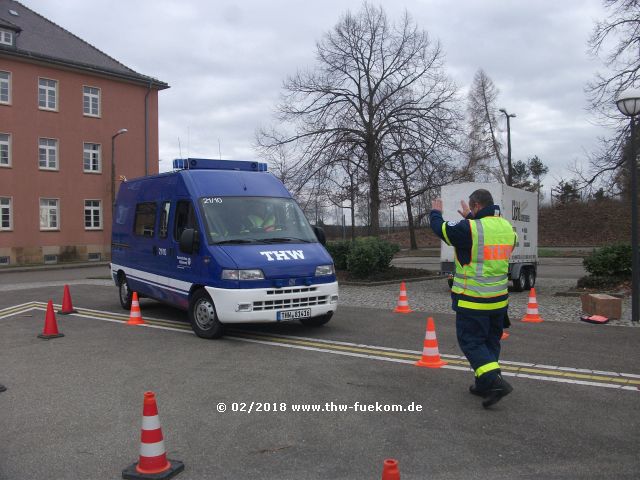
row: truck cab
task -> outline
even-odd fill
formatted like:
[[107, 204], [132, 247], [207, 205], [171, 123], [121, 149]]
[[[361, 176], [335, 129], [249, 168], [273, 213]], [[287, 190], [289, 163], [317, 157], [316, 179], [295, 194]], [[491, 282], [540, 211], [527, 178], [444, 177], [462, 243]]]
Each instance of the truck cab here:
[[132, 292], [187, 310], [194, 333], [206, 339], [222, 336], [224, 324], [299, 320], [306, 325], [318, 326], [328, 322], [337, 308], [338, 288], [333, 261], [323, 245], [324, 236], [321, 230], [311, 226], [295, 201], [280, 181], [267, 171], [266, 163], [188, 158], [175, 160], [173, 172], [130, 180], [121, 184], [116, 200], [112, 233], [112, 276], [119, 289], [119, 297], [123, 308], [130, 308]]

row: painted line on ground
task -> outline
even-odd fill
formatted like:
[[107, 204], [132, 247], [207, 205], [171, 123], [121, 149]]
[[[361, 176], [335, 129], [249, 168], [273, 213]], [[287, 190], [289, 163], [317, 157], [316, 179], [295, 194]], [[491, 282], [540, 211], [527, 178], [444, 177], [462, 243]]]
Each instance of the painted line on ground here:
[[[406, 364], [413, 364], [422, 357], [420, 351], [306, 337], [267, 334], [262, 332], [246, 331], [230, 328], [226, 339], [289, 348]], [[507, 376], [580, 385], [640, 392], [640, 375], [613, 372], [510, 361], [501, 361], [503, 374]], [[72, 315], [84, 318], [101, 320], [119, 323], [126, 323], [130, 317], [126, 314], [76, 307], [78, 313]], [[189, 324], [172, 320], [154, 318], [144, 316], [144, 327], [194, 334]], [[0, 310], [0, 319], [24, 313], [31, 310], [45, 311], [47, 303], [41, 302], [29, 302]], [[441, 368], [450, 370], [471, 371], [467, 361], [462, 356], [440, 354], [449, 363]], [[61, 307], [54, 304], [55, 309]]]

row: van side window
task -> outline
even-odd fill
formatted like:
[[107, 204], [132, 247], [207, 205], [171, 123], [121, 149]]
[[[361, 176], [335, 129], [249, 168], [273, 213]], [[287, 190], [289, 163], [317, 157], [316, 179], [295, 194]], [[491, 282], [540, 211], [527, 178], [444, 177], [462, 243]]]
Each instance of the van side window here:
[[135, 235], [147, 237], [153, 237], [155, 228], [156, 212], [157, 207], [155, 202], [139, 203], [136, 206], [134, 229]]
[[170, 208], [170, 204], [169, 200], [162, 203], [160, 214], [159, 234], [159, 238], [167, 238], [168, 234], [168, 227]]
[[195, 212], [192, 203], [189, 201], [179, 201], [176, 203], [175, 224], [174, 237], [176, 241], [179, 241], [181, 235], [184, 230], [190, 228], [196, 229], [196, 223]]

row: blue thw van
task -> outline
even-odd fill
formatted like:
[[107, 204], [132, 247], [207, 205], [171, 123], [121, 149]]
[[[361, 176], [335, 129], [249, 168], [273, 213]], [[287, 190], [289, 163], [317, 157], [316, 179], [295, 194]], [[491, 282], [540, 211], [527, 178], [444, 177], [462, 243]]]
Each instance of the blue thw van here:
[[118, 288], [122, 308], [130, 309], [132, 292], [187, 310], [194, 333], [203, 338], [217, 338], [223, 335], [223, 324], [298, 320], [306, 325], [317, 326], [327, 323], [337, 308], [338, 288], [333, 261], [324, 247], [324, 234], [321, 229], [311, 226], [295, 201], [280, 181], [267, 171], [267, 165], [259, 162], [198, 159], [175, 159], [173, 172], [129, 180], [120, 185], [114, 209], [112, 232], [112, 276]]

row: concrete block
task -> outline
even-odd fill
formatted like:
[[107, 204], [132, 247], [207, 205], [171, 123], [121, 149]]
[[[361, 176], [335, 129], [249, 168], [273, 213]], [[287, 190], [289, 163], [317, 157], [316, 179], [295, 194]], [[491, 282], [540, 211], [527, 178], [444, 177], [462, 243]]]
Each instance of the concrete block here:
[[600, 315], [612, 319], [619, 319], [622, 315], [622, 299], [606, 294], [583, 294], [581, 297], [583, 312], [592, 315]]

